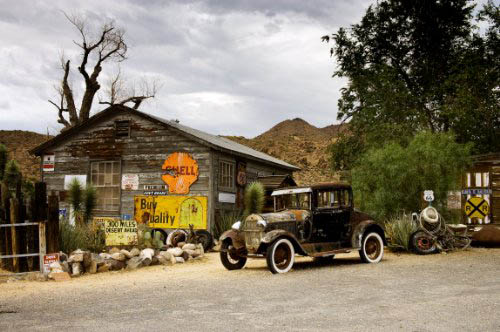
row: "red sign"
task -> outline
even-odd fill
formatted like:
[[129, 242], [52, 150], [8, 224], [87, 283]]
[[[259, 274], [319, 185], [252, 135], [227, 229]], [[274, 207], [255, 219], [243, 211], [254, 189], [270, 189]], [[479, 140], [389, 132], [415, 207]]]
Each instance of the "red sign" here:
[[55, 262], [59, 262], [59, 255], [58, 253], [54, 253], [52, 254], [47, 254], [43, 256], [43, 269], [44, 273], [49, 273], [50, 271], [50, 264], [54, 263]]
[[53, 172], [55, 167], [55, 154], [53, 153], [48, 153], [43, 155], [43, 164], [42, 162], [44, 172]]

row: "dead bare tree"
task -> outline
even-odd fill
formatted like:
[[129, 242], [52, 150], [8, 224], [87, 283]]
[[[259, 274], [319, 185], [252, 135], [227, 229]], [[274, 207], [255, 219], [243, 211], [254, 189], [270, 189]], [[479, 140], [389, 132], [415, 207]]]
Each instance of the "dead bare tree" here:
[[[60, 86], [56, 89], [59, 97], [57, 102], [50, 100], [48, 101], [58, 109], [58, 122], [64, 125], [64, 130], [81, 123], [89, 118], [94, 99], [101, 86], [98, 80], [104, 63], [111, 61], [119, 63], [126, 59], [127, 45], [124, 40], [125, 31], [115, 26], [113, 21], [107, 22], [102, 25], [96, 34], [93, 34], [84, 18], [76, 15], [71, 16], [64, 13], [69, 22], [78, 30], [81, 38], [80, 42], [73, 41], [82, 50], [78, 71], [84, 79], [84, 90], [79, 108], [75, 102], [74, 91], [70, 83], [71, 62], [62, 55], [61, 64], [63, 75]], [[124, 96], [125, 86], [119, 71], [115, 78], [111, 79], [109, 93], [109, 101], [101, 101], [99, 103], [108, 105], [133, 103], [133, 107], [137, 109], [143, 100], [155, 97], [157, 84], [153, 84], [152, 88], [144, 90], [142, 94]], [[127, 92], [136, 92], [133, 88]]]

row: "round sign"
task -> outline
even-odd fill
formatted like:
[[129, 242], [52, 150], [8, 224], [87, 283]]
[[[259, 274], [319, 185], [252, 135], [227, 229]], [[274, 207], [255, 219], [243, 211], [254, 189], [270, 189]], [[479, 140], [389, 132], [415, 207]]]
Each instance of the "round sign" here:
[[481, 197], [470, 197], [472, 198], [468, 199], [464, 206], [464, 211], [468, 218], [473, 218], [483, 219], [488, 215], [489, 211], [489, 205], [487, 201], [483, 198]]

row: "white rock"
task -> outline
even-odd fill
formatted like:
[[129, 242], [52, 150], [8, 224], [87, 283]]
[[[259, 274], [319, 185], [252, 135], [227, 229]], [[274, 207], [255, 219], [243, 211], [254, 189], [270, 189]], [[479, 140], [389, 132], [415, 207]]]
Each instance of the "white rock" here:
[[184, 249], [184, 253], [185, 251], [189, 256], [194, 257], [199, 256], [199, 253], [198, 255], [196, 250], [186, 249]]
[[182, 248], [182, 250], [194, 250], [196, 249], [196, 245], [191, 243], [187, 243], [189, 244], [185, 244]]
[[162, 255], [157, 255], [154, 257], [158, 260], [159, 264], [164, 265], [166, 265], [170, 263], [170, 260], [168, 260]]
[[78, 262], [76, 262], [72, 264], [72, 275], [75, 276], [79, 276], [82, 272], [82, 264]]
[[63, 269], [60, 263], [58, 262], [53, 262], [49, 265], [49, 269], [50, 267], [51, 271], [56, 270], [60, 270], [62, 271]]
[[140, 257], [144, 259], [145, 258], [153, 259], [151, 258], [154, 256], [155, 252], [154, 250], [150, 248], [145, 248], [147, 249], [143, 249], [140, 254]]
[[100, 253], [99, 256], [105, 260], [107, 259], [111, 259], [111, 255], [107, 253]]
[[183, 257], [175, 257], [177, 263], [184, 263], [185, 261]]
[[160, 254], [162, 256], [166, 259], [170, 261], [172, 256], [173, 256], [170, 252], [166, 251], [161, 251]]
[[175, 247], [177, 248], [171, 248], [166, 251], [170, 253], [174, 256], [177, 257], [182, 255], [183, 251], [181, 248]]
[[68, 262], [71, 263], [76, 263], [83, 262], [84, 258], [84, 254], [83, 252], [81, 253], [72, 253], [69, 257]]
[[123, 249], [119, 251], [121, 252], [120, 253], [124, 254], [127, 259], [129, 259], [133, 257], [129, 251], [125, 249]]
[[138, 248], [134, 248], [130, 251], [130, 255], [133, 257], [139, 256], [140, 254], [140, 250]]
[[171, 256], [170, 263], [173, 265], [177, 263], [176, 257], [172, 255]]
[[111, 255], [111, 258], [118, 261], [125, 261], [126, 259], [126, 258], [125, 254], [124, 254], [120, 252], [116, 253], [115, 253]]

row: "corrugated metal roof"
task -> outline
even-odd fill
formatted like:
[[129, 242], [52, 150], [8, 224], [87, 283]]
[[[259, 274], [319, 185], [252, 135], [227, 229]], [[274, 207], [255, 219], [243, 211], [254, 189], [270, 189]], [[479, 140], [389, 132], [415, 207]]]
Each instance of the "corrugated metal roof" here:
[[204, 142], [208, 145], [225, 151], [231, 153], [238, 154], [269, 163], [291, 170], [296, 171], [301, 169], [286, 162], [250, 148], [220, 136], [214, 135], [182, 125], [174, 121], [168, 120], [145, 113], [122, 105], [113, 105], [89, 118], [88, 120], [63, 132], [50, 140], [30, 150], [30, 154], [41, 155], [45, 150], [67, 139], [81, 130], [91, 125], [112, 114], [120, 112], [128, 112], [151, 120], [159, 122], [178, 130], [179, 132], [184, 133], [188, 136], [193, 137]]
[[301, 169], [286, 162], [250, 148], [246, 146], [220, 136], [210, 134], [178, 123], [175, 121], [168, 120], [155, 116], [148, 115], [148, 116], [175, 128], [179, 130], [223, 149], [247, 155], [276, 164], [280, 165], [293, 170], [299, 170]]
[[284, 183], [286, 187], [291, 186], [295, 186], [297, 185], [291, 176], [287, 174], [283, 175], [279, 175], [259, 176], [257, 179], [258, 182], [262, 183], [265, 188], [268, 189], [274, 189], [283, 186]]

